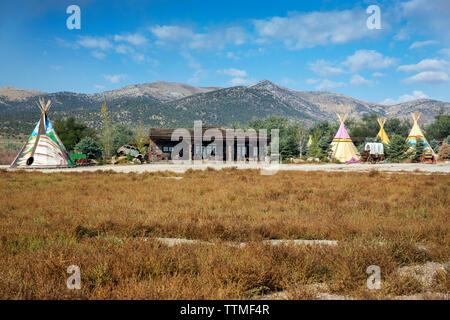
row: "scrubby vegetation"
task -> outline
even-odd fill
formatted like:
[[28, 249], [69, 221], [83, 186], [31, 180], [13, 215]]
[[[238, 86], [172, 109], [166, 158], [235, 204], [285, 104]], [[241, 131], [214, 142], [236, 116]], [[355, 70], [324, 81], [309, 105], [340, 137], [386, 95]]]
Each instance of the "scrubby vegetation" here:
[[[74, 173], [0, 172], [0, 299], [70, 299], [77, 298], [100, 299], [226, 299], [259, 298], [265, 294], [284, 290], [290, 299], [314, 298], [310, 286], [326, 286], [329, 293], [365, 298], [384, 298], [430, 290], [434, 292], [450, 292], [448, 272], [438, 273], [428, 288], [409, 276], [398, 277], [396, 268], [421, 264], [431, 261], [444, 264], [450, 260], [449, 213], [450, 175], [434, 175], [371, 173], [281, 172], [273, 176], [261, 176], [258, 171], [226, 169], [219, 171], [189, 171], [184, 174], [166, 173], [122, 174], [111, 172]], [[260, 242], [267, 239], [325, 239], [338, 241], [338, 246], [274, 246]], [[381, 290], [368, 291], [366, 267], [377, 264], [383, 273]], [[67, 269], [71, 264], [81, 267], [82, 290], [66, 289]], [[207, 241], [217, 245], [187, 244], [169, 247], [157, 241], [154, 237], [175, 237]], [[246, 247], [231, 246], [243, 241], [248, 242]], [[171, 179], [176, 175], [184, 179]]]

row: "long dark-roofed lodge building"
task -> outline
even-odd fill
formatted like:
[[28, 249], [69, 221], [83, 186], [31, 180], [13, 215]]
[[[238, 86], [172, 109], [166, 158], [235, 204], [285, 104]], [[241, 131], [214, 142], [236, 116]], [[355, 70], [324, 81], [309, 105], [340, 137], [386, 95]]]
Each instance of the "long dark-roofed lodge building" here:
[[[200, 159], [204, 161], [267, 161], [267, 152], [270, 139], [267, 135], [266, 130], [258, 130], [226, 129], [222, 127], [201, 127], [195, 130], [193, 129], [183, 129], [153, 128], [149, 129], [149, 156], [152, 161], [163, 160], [193, 160]], [[186, 150], [188, 154], [183, 154]]]

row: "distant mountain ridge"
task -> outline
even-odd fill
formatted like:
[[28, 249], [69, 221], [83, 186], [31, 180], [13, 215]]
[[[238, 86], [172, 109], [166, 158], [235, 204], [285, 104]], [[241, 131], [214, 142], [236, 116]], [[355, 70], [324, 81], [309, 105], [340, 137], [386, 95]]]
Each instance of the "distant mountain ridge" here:
[[161, 81], [143, 84], [133, 85], [118, 89], [94, 94], [85, 94], [68, 92], [46, 93], [40, 91], [8, 87], [0, 88], [0, 134], [21, 130], [29, 130], [36, 122], [38, 110], [34, 104], [38, 97], [43, 96], [52, 100], [51, 119], [73, 116], [95, 128], [101, 127], [100, 114], [100, 107], [105, 99], [114, 118], [119, 122], [134, 127], [141, 119], [147, 126], [162, 127], [192, 126], [194, 120], [202, 120], [205, 125], [229, 125], [234, 122], [245, 123], [254, 118], [263, 118], [273, 115], [281, 115], [293, 120], [304, 120], [309, 123], [316, 121], [324, 121], [337, 122], [336, 113], [348, 113], [350, 117], [360, 118], [366, 114], [375, 113], [381, 116], [398, 118], [409, 117], [411, 112], [418, 111], [423, 113], [420, 123], [429, 123], [440, 110], [447, 114], [450, 110], [450, 103], [427, 99], [417, 100], [390, 106], [358, 100], [338, 93], [320, 91], [316, 92], [306, 91], [296, 91], [276, 84], [268, 80], [263, 80], [252, 85], [226, 88], [214, 87], [196, 87], [185, 84]]

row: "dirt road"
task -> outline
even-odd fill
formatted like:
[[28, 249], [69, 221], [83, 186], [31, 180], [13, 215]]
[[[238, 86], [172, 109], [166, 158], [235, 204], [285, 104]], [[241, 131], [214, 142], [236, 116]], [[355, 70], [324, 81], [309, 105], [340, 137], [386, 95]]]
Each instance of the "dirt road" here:
[[[374, 165], [368, 164], [288, 164], [270, 165], [259, 163], [236, 163], [224, 164], [212, 163], [196, 164], [153, 163], [155, 164], [131, 165], [114, 165], [94, 166], [70, 168], [58, 169], [33, 169], [48, 173], [55, 172], [81, 172], [101, 170], [112, 170], [125, 173], [133, 172], [138, 173], [146, 172], [167, 171], [182, 173], [189, 169], [200, 170], [205, 170], [208, 166], [217, 170], [233, 167], [240, 169], [263, 169], [262, 173], [273, 174], [278, 170], [309, 171], [328, 171], [347, 172], [351, 171], [364, 172], [374, 169], [381, 171], [394, 172], [402, 172], [429, 173], [437, 172], [438, 173], [450, 173], [450, 163], [428, 164], [378, 164]], [[0, 169], [5, 169], [9, 170], [8, 166], [0, 166]]]

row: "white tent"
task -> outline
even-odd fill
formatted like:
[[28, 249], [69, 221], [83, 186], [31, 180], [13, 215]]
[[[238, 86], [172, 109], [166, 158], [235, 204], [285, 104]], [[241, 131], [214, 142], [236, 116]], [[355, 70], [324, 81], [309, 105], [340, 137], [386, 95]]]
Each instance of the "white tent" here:
[[11, 165], [10, 168], [23, 168], [68, 167], [74, 166], [73, 162], [61, 141], [55, 131], [47, 115], [51, 102], [49, 99], [46, 104], [45, 99], [41, 98], [38, 105], [41, 110], [41, 117], [35, 128], [31, 134], [27, 142]]

